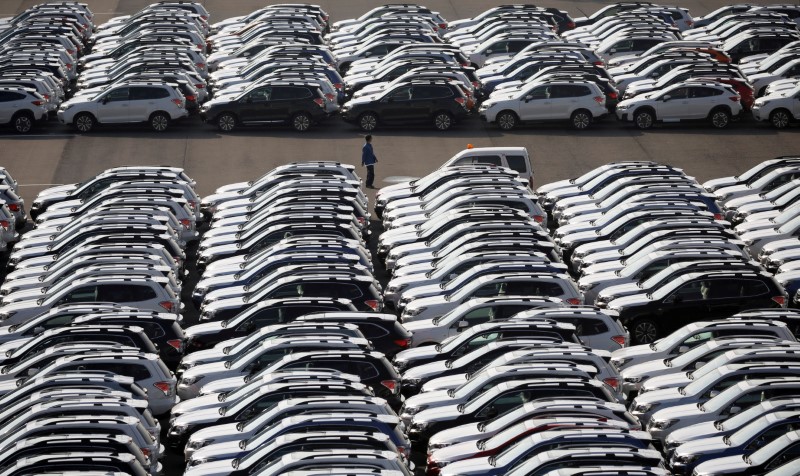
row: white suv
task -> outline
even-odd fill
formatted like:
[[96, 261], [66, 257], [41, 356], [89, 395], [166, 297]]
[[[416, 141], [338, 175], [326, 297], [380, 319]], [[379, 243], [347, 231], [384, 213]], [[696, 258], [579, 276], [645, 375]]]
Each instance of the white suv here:
[[740, 115], [742, 108], [740, 101], [740, 96], [726, 85], [712, 82], [685, 82], [673, 85], [666, 88], [621, 101], [617, 106], [616, 113], [619, 120], [624, 121], [632, 121], [640, 129], [650, 129], [656, 121], [669, 122], [679, 122], [697, 120], [709, 120], [715, 128], [724, 128], [728, 126], [732, 118]]
[[17, 133], [27, 133], [32, 130], [36, 121], [44, 120], [47, 118], [46, 99], [36, 92], [30, 89], [18, 87], [2, 87], [0, 90], [0, 123], [5, 124], [10, 124]]
[[787, 127], [791, 121], [792, 122], [800, 118], [800, 83], [796, 83], [795, 87], [788, 89], [782, 89], [771, 93], [756, 100], [752, 108], [753, 117], [758, 121], [770, 121], [774, 127], [779, 129]]
[[85, 133], [92, 131], [96, 123], [119, 123], [148, 122], [155, 131], [162, 132], [169, 127], [170, 121], [188, 116], [183, 95], [173, 87], [166, 84], [122, 84], [110, 87], [105, 91], [95, 96], [77, 96], [63, 103], [57, 112], [60, 123], [71, 124], [80, 132]]
[[499, 91], [488, 98], [480, 107], [479, 112], [481, 119], [490, 123], [496, 123], [501, 129], [511, 130], [521, 122], [556, 121], [570, 121], [575, 129], [587, 129], [595, 118], [603, 117], [607, 114], [605, 93], [594, 83], [589, 81], [553, 81], [551, 82], [539, 82], [523, 86], [519, 89]]

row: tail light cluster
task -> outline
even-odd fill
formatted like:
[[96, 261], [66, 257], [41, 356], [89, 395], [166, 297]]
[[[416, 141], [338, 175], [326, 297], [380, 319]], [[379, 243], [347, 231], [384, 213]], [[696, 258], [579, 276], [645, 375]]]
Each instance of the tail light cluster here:
[[316, 98], [313, 100], [320, 108], [324, 108], [325, 104], [325, 100], [322, 98]]
[[167, 381], [161, 381], [153, 384], [153, 386], [159, 390], [167, 397], [172, 396], [173, 388], [172, 383]]

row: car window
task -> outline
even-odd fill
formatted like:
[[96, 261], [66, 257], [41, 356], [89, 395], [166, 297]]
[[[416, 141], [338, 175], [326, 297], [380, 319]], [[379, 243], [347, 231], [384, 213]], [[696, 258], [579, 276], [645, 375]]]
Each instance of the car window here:
[[537, 100], [546, 99], [550, 98], [550, 92], [551, 86], [541, 86], [535, 88], [531, 91], [530, 91], [526, 97], [526, 99], [533, 100]]
[[271, 100], [290, 100], [303, 99], [311, 97], [310, 91], [307, 88], [278, 86], [272, 88]]
[[272, 292], [269, 297], [271, 298], [292, 297], [299, 297], [303, 296], [304, 292], [303, 285], [299, 284], [287, 284], [282, 286], [281, 286]]
[[763, 468], [768, 471], [783, 465], [800, 457], [800, 442], [794, 442], [790, 446], [780, 453], [772, 458], [768, 464]]
[[498, 156], [468, 156], [460, 159], [456, 161], [455, 165], [478, 164], [485, 164], [498, 166], [502, 166], [502, 159]]
[[524, 174], [528, 172], [527, 167], [527, 159], [523, 156], [506, 156], [506, 160], [508, 164], [509, 168], [519, 173]]
[[[491, 320], [495, 319], [496, 309], [491, 306], [487, 306], [469, 312], [460, 320], [468, 323], [470, 327], [476, 325], [487, 322]], [[456, 322], [453, 327], [458, 327], [460, 323]]]
[[123, 88], [118, 88], [109, 92], [104, 98], [106, 101], [110, 102], [125, 101], [129, 100], [130, 94], [130, 88], [126, 87], [121, 87]]
[[160, 99], [169, 97], [169, 91], [161, 87], [130, 87], [130, 100], [149, 100]]
[[736, 280], [720, 279], [722, 280], [715, 280], [701, 281], [701, 293], [704, 297], [704, 299], [722, 299], [740, 297], [740, 283]]
[[409, 86], [405, 87], [402, 87], [394, 91], [390, 94], [389, 98], [395, 101], [407, 100], [411, 99], [412, 92], [412, 88]]
[[567, 323], [574, 325], [576, 329], [575, 333], [579, 336], [588, 336], [599, 335], [608, 332], [609, 330], [605, 323], [601, 320], [588, 318], [565, 318], [559, 317], [554, 320]]
[[[526, 390], [516, 390], [499, 396], [485, 406], [477, 415], [480, 418], [490, 418], [513, 409], [524, 404], [530, 400], [531, 396], [530, 392]], [[538, 391], [536, 396], [539, 397]]]
[[163, 337], [166, 333], [160, 324], [154, 323], [145, 322], [137, 321], [137, 322], [124, 325], [133, 325], [138, 326], [143, 328], [143, 329], [150, 339], [155, 339]]
[[153, 289], [148, 286], [142, 285], [103, 284], [98, 287], [98, 300], [108, 302], [138, 302], [154, 299], [158, 296]]
[[683, 285], [673, 293], [676, 300], [687, 301], [692, 301], [705, 299], [704, 298], [701, 293], [701, 285], [699, 281], [693, 281]]
[[380, 326], [371, 323], [361, 322], [352, 322], [357, 325], [364, 336], [368, 339], [374, 339], [388, 335], [388, 331], [384, 328]]
[[24, 99], [25, 95], [19, 93], [8, 91], [0, 91], [0, 102], [9, 102]]
[[684, 99], [688, 97], [689, 89], [688, 87], [680, 87], [682, 88], [677, 88], [670, 91], [667, 95], [669, 95], [671, 99]]
[[71, 292], [66, 295], [59, 303], [60, 304], [66, 303], [87, 302], [97, 301], [98, 299], [97, 286], [91, 285], [93, 286], [85, 286]]
[[532, 281], [524, 281], [520, 282], [515, 282], [507, 283], [508, 285], [505, 290], [504, 294], [508, 295], [541, 296], [557, 297], [563, 295], [564, 292], [560, 284], [554, 282]]
[[714, 96], [717, 90], [713, 88], [698, 87], [690, 88], [690, 98], [702, 98]]
[[442, 86], [414, 86], [412, 93], [412, 99], [435, 99], [451, 97], [453, 92], [448, 87]]
[[748, 297], [762, 295], [769, 293], [769, 289], [765, 283], [761, 281], [751, 280], [745, 280], [739, 284], [739, 295], [744, 297]]
[[264, 102], [270, 99], [271, 88], [259, 88], [247, 94], [245, 98], [247, 102]]

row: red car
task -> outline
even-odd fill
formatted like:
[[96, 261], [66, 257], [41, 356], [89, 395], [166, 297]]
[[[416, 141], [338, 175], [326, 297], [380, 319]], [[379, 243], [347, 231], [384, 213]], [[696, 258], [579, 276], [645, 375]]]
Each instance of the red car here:
[[695, 77], [686, 81], [697, 82], [703, 82], [712, 81], [730, 85], [740, 96], [740, 101], [744, 111], [749, 111], [751, 108], [755, 99], [755, 92], [753, 87], [748, 82], [741, 78], [721, 77]]

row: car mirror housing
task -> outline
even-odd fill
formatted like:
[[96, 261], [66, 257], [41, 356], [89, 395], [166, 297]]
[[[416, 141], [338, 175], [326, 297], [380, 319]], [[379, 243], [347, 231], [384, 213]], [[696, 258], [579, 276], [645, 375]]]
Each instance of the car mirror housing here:
[[661, 100], [664, 102], [666, 102], [670, 100], [672, 96], [666, 95], [661, 98]]

